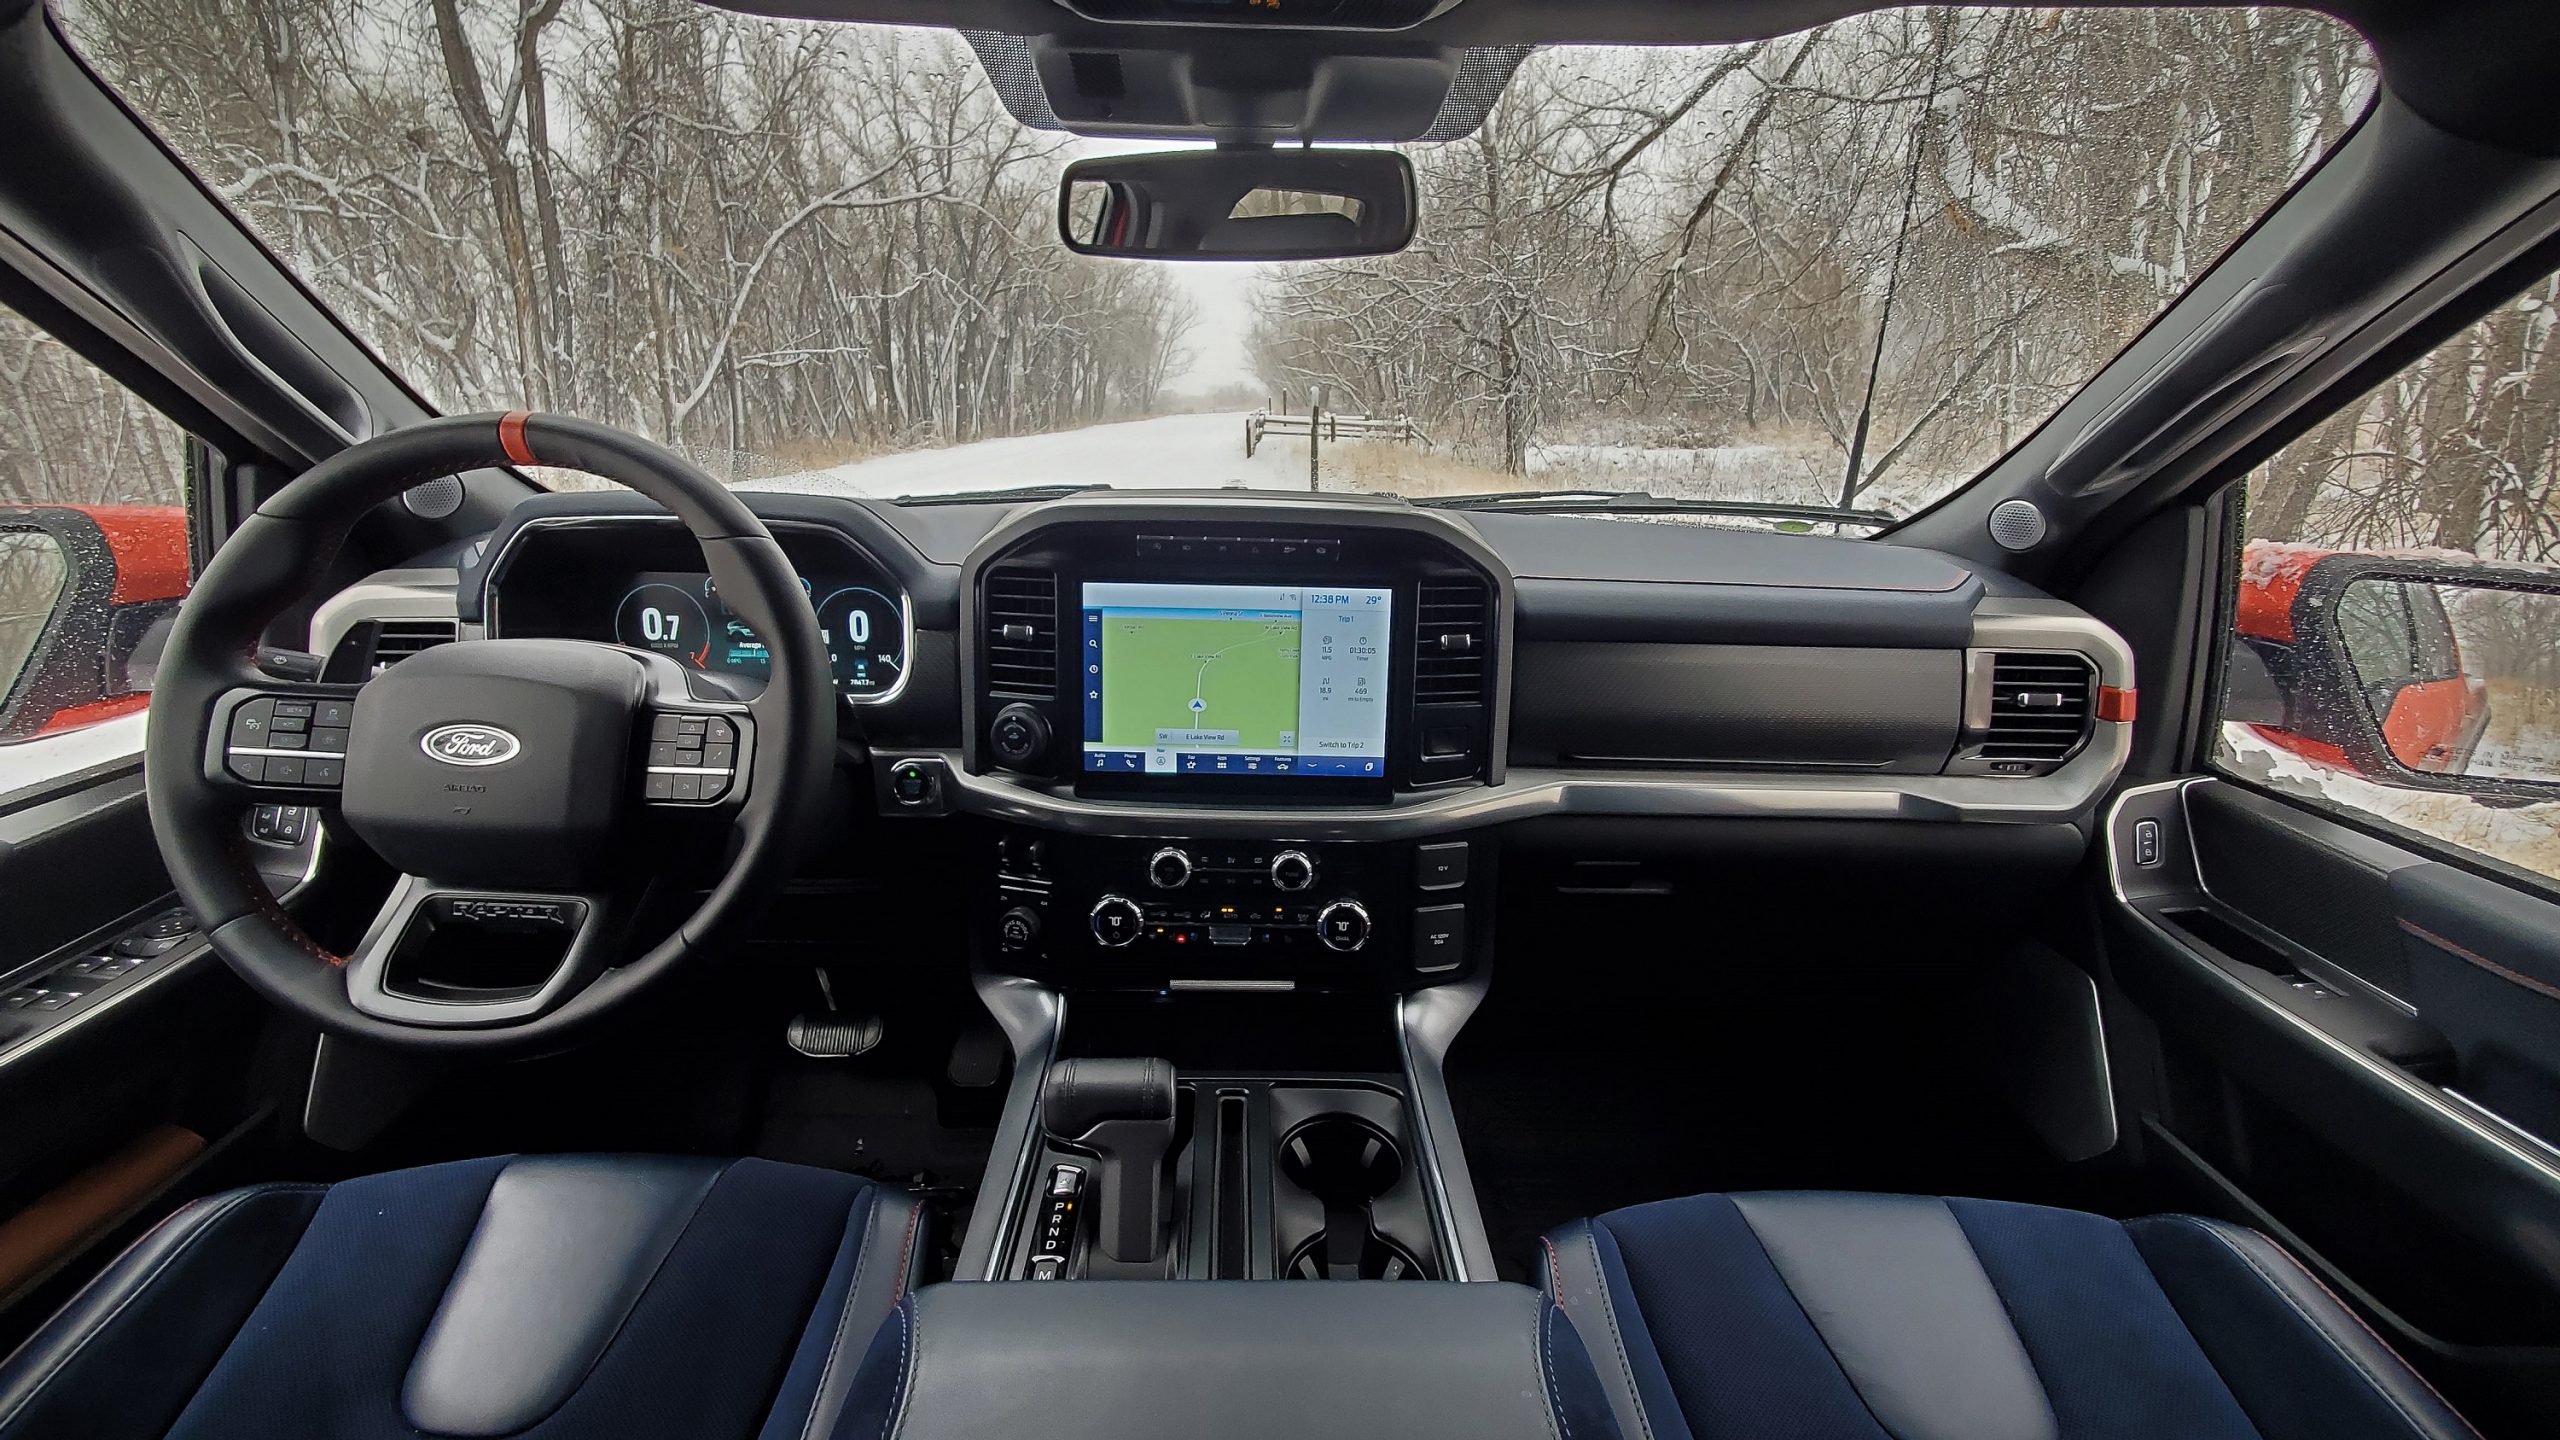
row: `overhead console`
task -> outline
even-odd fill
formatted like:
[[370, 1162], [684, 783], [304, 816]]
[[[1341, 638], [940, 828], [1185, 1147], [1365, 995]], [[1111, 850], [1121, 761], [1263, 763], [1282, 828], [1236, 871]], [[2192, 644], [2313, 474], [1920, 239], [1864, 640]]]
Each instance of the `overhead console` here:
[[1194, 800], [1222, 797], [1267, 805], [1388, 803], [1400, 794], [1496, 783], [1503, 777], [1510, 577], [1464, 529], [1426, 513], [1307, 503], [1173, 503], [1104, 499], [1044, 506], [1027, 525], [1003, 527], [973, 555], [964, 581], [965, 767], [972, 775], [1006, 771], [1080, 798]]

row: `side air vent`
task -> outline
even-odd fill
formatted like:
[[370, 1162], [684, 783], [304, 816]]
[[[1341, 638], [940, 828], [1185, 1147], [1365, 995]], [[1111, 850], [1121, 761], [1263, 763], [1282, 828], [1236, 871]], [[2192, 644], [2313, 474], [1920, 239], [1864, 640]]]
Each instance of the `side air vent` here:
[[1490, 593], [1481, 579], [1431, 579], [1419, 583], [1417, 600], [1414, 701], [1415, 705], [1485, 704], [1493, 619]]
[[2081, 655], [2054, 652], [1974, 652], [1969, 665], [1965, 745], [1952, 769], [1967, 773], [2042, 774], [2075, 755], [2091, 734], [2097, 676], [2093, 665]]
[[1002, 567], [989, 572], [984, 583], [986, 683], [990, 695], [1016, 699], [1050, 700], [1056, 697], [1058, 656], [1057, 589], [1055, 574], [1023, 567]]
[[457, 625], [450, 620], [383, 620], [376, 623], [369, 673], [378, 674], [395, 664], [427, 649], [454, 641], [457, 637]]

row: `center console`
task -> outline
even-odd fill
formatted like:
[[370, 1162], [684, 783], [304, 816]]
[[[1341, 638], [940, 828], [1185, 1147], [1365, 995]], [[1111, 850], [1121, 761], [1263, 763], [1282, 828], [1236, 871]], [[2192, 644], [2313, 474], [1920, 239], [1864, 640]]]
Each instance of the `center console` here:
[[[971, 780], [986, 857], [973, 926], [981, 992], [1012, 1034], [1018, 1067], [998, 1154], [1015, 1168], [1001, 1205], [992, 1189], [962, 1256], [963, 1273], [1002, 1279], [1388, 1280], [1469, 1278], [1485, 1248], [1437, 1065], [1488, 973], [1495, 845], [1465, 825], [1376, 826], [1421, 802], [1501, 781], [1506, 730], [1510, 575], [1457, 519], [1345, 497], [1199, 501], [1115, 495], [1043, 506], [987, 537], [963, 576], [964, 748], [951, 762]], [[952, 777], [921, 760], [885, 767], [889, 809], [929, 807]]]

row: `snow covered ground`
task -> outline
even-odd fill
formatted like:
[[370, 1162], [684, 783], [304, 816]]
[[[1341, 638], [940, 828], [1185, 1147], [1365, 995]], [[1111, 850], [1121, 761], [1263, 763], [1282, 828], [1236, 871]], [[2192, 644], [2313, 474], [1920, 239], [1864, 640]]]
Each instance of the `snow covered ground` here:
[[138, 712], [73, 732], [36, 738], [19, 744], [0, 746], [0, 796], [101, 764], [137, 755], [142, 747], [147, 716]]
[[[1106, 484], [1118, 488], [1309, 489], [1304, 441], [1269, 438], [1249, 460], [1243, 453], [1245, 411], [1168, 416], [884, 455], [833, 467], [747, 482], [750, 489], [873, 497], [933, 496], [1025, 486]], [[1799, 440], [1789, 443], [1740, 443], [1706, 446], [1558, 443], [1532, 447], [1528, 477], [1506, 476], [1448, 453], [1377, 442], [1344, 444], [1328, 450], [1326, 489], [1392, 490], [1421, 495], [1535, 488], [1583, 488], [1644, 492], [1670, 497], [1826, 504], [1837, 501], [1838, 459], [1823, 446]], [[1939, 477], [1897, 474], [1859, 500], [1860, 506], [1904, 513], [1949, 488]]]
[[1308, 489], [1304, 444], [1282, 441], [1264, 445], [1251, 460], [1244, 456], [1244, 411], [1169, 416], [885, 455], [831, 468], [750, 482], [747, 489], [872, 497], [929, 496], [1026, 486], [1107, 484], [1116, 488], [1219, 488], [1238, 484], [1257, 489]]
[[2455, 793], [2396, 788], [2371, 782], [2349, 772], [2310, 761], [2268, 743], [2249, 726], [2229, 722], [2223, 726], [2222, 763], [2241, 776], [2282, 792], [2322, 801], [2466, 848], [2536, 874], [2560, 879], [2560, 801], [2499, 809]]

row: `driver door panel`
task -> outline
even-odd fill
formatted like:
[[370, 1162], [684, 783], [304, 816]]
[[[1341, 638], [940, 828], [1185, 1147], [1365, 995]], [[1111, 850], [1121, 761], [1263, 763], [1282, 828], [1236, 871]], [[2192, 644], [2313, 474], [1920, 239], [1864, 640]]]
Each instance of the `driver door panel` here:
[[[0, 1145], [0, 1345], [59, 1302], [78, 1276], [80, 1258], [122, 1243], [178, 1199], [220, 1185], [243, 1142], [261, 1136], [277, 1107], [251, 1083], [255, 1057], [269, 1034], [265, 1012], [194, 931], [171, 917], [174, 900], [151, 837], [138, 774], [130, 770], [0, 816], [0, 903], [11, 922], [0, 930]], [[283, 879], [298, 878], [310, 852], [265, 844]]]

